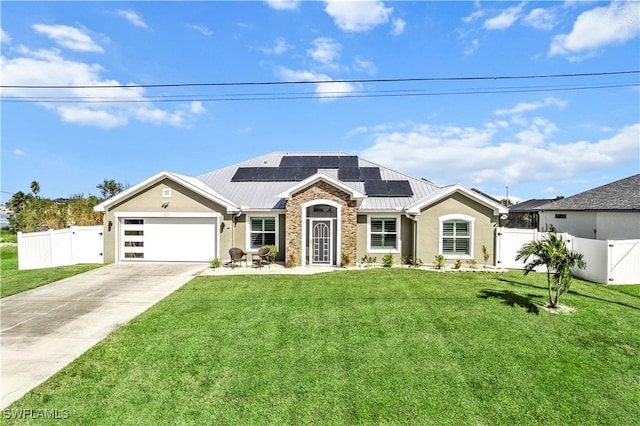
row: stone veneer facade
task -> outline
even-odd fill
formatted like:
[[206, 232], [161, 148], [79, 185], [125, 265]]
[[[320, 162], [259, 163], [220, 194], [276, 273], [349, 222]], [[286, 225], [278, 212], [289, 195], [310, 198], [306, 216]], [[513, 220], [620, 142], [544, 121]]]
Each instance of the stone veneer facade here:
[[285, 260], [288, 266], [302, 266], [302, 209], [301, 205], [310, 201], [324, 199], [339, 203], [342, 207], [340, 220], [341, 224], [341, 240], [336, 257], [336, 261], [340, 261], [346, 255], [351, 263], [355, 262], [357, 239], [357, 205], [356, 200], [352, 200], [350, 195], [324, 181], [319, 181], [292, 195], [291, 199], [286, 201], [285, 211], [286, 215], [286, 256]]

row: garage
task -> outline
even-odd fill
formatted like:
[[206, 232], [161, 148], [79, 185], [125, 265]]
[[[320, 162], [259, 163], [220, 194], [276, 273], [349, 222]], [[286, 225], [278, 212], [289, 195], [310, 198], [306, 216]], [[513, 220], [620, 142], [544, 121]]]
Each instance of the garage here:
[[120, 260], [127, 261], [190, 261], [207, 262], [217, 256], [217, 217], [120, 217], [119, 221], [120, 229]]

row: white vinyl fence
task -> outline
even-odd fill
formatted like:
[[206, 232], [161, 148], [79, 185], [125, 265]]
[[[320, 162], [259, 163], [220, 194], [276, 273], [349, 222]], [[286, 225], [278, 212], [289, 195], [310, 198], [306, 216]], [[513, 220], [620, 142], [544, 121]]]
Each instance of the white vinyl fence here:
[[35, 269], [86, 263], [103, 263], [103, 226], [89, 226], [77, 227], [73, 226], [62, 230], [51, 230], [42, 232], [28, 233], [18, 232], [18, 270]]
[[[576, 277], [601, 284], [640, 284], [640, 240], [597, 240], [574, 237], [566, 233], [561, 235], [569, 248], [582, 253], [588, 268], [581, 270], [576, 268], [573, 272]], [[529, 229], [498, 228], [496, 232], [496, 265], [503, 268], [514, 269], [524, 269], [524, 261], [515, 261], [516, 253], [525, 243], [539, 239], [548, 234]], [[541, 272], [545, 270], [544, 267], [537, 270]]]

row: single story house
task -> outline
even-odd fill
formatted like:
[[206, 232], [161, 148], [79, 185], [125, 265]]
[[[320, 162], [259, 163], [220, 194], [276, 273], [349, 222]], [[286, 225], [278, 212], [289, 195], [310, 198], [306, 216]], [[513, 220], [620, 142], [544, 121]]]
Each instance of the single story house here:
[[238, 247], [249, 253], [256, 252], [262, 245], [276, 245], [279, 259], [293, 266], [354, 264], [365, 255], [380, 258], [392, 252], [395, 265], [414, 256], [429, 265], [439, 253], [452, 261], [457, 259], [482, 261], [482, 247], [486, 246], [493, 256], [499, 215], [507, 213], [507, 208], [494, 200], [459, 185], [439, 187], [426, 180], [412, 177], [353, 155], [342, 153], [274, 152], [195, 177], [166, 171], [158, 173], [97, 205], [94, 210], [104, 212], [104, 262], [139, 261], [208, 261], [214, 258], [227, 259], [229, 248]]
[[640, 239], [640, 173], [572, 196], [547, 203], [536, 208], [539, 212], [539, 231], [545, 231], [554, 230], [577, 237], [601, 240], [619, 240]]
[[532, 229], [538, 229], [539, 219], [539, 213], [536, 209], [541, 206], [553, 201], [555, 199], [532, 199], [525, 201], [509, 206], [509, 215], [507, 220], [503, 221], [503, 225], [509, 228]]

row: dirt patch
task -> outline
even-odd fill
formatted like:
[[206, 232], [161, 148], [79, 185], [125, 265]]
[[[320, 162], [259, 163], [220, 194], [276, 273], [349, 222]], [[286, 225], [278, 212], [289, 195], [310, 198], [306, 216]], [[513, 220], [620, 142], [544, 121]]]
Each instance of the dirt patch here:
[[577, 309], [565, 305], [559, 304], [559, 305], [554, 307], [547, 305], [541, 305], [541, 308], [548, 312], [558, 314], [569, 314], [577, 312]]

